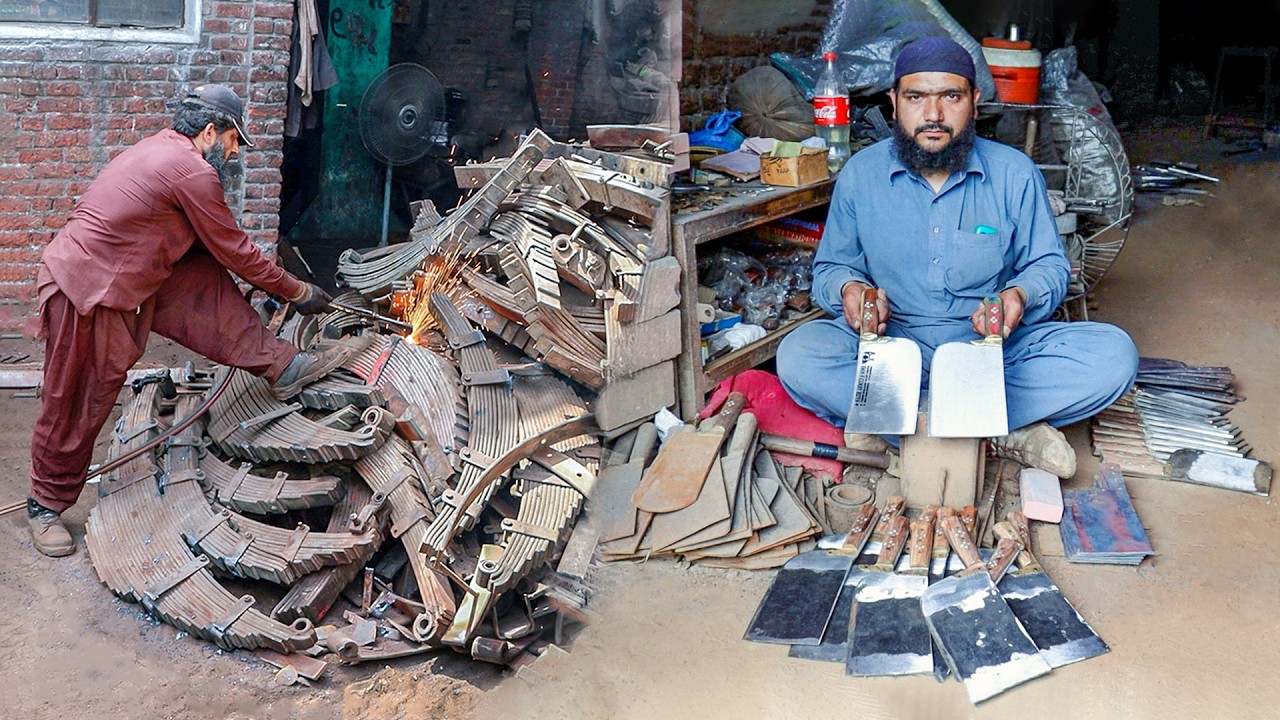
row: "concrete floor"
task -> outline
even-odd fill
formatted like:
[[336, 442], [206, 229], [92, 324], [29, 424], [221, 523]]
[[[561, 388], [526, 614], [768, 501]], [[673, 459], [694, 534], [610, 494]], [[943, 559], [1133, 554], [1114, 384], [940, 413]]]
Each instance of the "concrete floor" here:
[[[1280, 661], [1280, 564], [1280, 515], [1272, 499], [1155, 480], [1130, 479], [1128, 487], [1158, 555], [1135, 568], [1066, 563], [1055, 527], [1040, 526], [1036, 539], [1050, 575], [1113, 650], [1107, 655], [1052, 672], [974, 708], [957, 682], [940, 685], [931, 678], [853, 679], [838, 665], [788, 659], [785, 647], [749, 643], [740, 639], [773, 573], [716, 571], [664, 562], [606, 567], [600, 621], [581, 633], [568, 654], [542, 661], [488, 693], [479, 710], [501, 717], [557, 718], [750, 717], [969, 718], [1270, 718], [1278, 716], [1274, 669]], [[1280, 159], [1275, 153], [1223, 157], [1219, 141], [1201, 144], [1195, 127], [1125, 134], [1133, 159], [1196, 161], [1223, 180], [1201, 207], [1164, 207], [1157, 196], [1140, 196], [1137, 215], [1123, 252], [1097, 292], [1092, 319], [1118, 324], [1132, 335], [1143, 355], [1231, 367], [1237, 374], [1237, 391], [1249, 398], [1231, 413], [1262, 460], [1280, 460], [1280, 420], [1274, 399], [1280, 391], [1279, 193]], [[1098, 462], [1088, 454], [1087, 428], [1079, 424], [1068, 432], [1082, 459], [1072, 487], [1090, 483]]]

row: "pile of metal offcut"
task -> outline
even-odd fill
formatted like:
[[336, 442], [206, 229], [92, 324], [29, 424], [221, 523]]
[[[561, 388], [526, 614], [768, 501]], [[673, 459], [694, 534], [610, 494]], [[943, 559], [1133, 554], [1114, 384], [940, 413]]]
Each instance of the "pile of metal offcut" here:
[[[1258, 462], [1249, 459], [1252, 449], [1239, 428], [1226, 416], [1235, 405], [1244, 399], [1232, 390], [1234, 375], [1228, 367], [1192, 366], [1174, 360], [1141, 358], [1134, 390], [1092, 420], [1093, 450], [1103, 461], [1118, 464], [1125, 474], [1185, 480], [1178, 469], [1187, 456], [1216, 458], [1233, 467], [1257, 466]], [[1254, 487], [1248, 491], [1265, 493], [1268, 488]]]

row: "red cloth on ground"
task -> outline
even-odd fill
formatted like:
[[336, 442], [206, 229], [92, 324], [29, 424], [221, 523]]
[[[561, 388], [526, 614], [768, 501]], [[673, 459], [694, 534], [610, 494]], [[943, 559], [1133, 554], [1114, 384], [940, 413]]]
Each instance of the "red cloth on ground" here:
[[41, 410], [36, 422], [31, 445], [31, 496], [44, 506], [58, 513], [76, 503], [83, 487], [96, 438], [108, 418], [129, 369], [142, 355], [152, 329], [215, 361], [275, 380], [298, 352], [296, 348], [272, 334], [243, 297], [229, 273], [209, 253], [193, 249], [173, 266], [169, 279], [135, 311], [121, 311], [98, 305], [82, 315], [44, 270], [41, 274], [39, 321], [46, 346]]
[[[723, 381], [714, 388], [705, 407], [698, 413], [702, 420], [718, 412], [728, 394], [735, 391], [743, 393], [746, 399], [744, 411], [755, 415], [760, 432], [841, 446], [843, 442], [843, 430], [819, 418], [812, 412], [798, 405], [786, 392], [778, 378], [769, 372], [754, 369], [745, 371]], [[816, 475], [827, 475], [838, 480], [842, 477], [844, 466], [840, 461], [774, 452], [774, 457], [784, 465], [804, 467]]]

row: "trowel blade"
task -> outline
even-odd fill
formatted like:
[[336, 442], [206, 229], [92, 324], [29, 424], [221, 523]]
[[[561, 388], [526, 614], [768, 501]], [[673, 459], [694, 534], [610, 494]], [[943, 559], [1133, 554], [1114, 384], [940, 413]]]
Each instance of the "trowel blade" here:
[[953, 437], [982, 438], [1003, 436], [1009, 432], [1004, 378], [1003, 349], [1000, 343], [985, 344], [966, 342], [954, 342], [940, 345], [935, 352], [931, 366], [928, 401], [929, 435], [933, 437]]
[[915, 342], [904, 338], [877, 337], [872, 340], [864, 340], [860, 343], [853, 395], [844, 430], [848, 433], [902, 435], [914, 434], [918, 415], [922, 364], [921, 350]]

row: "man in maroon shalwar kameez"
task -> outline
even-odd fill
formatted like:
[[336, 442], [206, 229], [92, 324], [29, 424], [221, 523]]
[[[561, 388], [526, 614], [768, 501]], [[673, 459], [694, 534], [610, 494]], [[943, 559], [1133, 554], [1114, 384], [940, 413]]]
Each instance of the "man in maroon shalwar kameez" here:
[[277, 396], [287, 397], [334, 368], [343, 358], [336, 352], [305, 353], [273, 335], [241, 294], [228, 270], [252, 285], [293, 303], [298, 312], [315, 313], [327, 309], [329, 298], [322, 289], [290, 275], [262, 253], [237, 224], [223, 196], [227, 165], [242, 144], [251, 148], [240, 98], [226, 86], [203, 84], [180, 101], [172, 127], [148, 137], [110, 161], [82, 195], [66, 225], [45, 249], [38, 275], [38, 307], [27, 327], [46, 342], [42, 407], [34, 428], [28, 513], [35, 549], [49, 556], [71, 555], [76, 545], [58, 515], [75, 503], [84, 485], [96, 437], [109, 416], [128, 369], [141, 357], [152, 330], [220, 363], [245, 370], [269, 380]]

